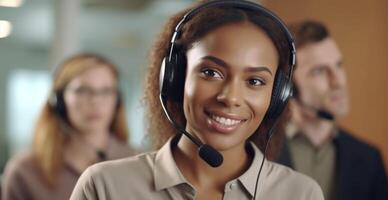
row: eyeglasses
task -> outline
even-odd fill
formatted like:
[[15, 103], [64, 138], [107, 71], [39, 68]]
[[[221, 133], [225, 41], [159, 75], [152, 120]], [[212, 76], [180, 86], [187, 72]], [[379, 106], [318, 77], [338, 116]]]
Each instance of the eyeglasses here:
[[102, 97], [100, 98], [107, 99], [112, 98], [117, 96], [118, 92], [118, 89], [114, 87], [108, 87], [100, 89], [95, 89], [85, 86], [79, 86], [81, 87], [71, 88], [65, 88], [70, 92], [71, 92], [81, 99], [90, 99], [95, 96], [98, 97]]

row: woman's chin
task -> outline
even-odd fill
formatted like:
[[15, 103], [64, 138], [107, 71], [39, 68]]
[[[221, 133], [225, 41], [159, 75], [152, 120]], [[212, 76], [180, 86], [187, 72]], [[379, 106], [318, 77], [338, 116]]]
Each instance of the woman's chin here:
[[229, 150], [236, 146], [240, 143], [245, 143], [242, 141], [240, 142], [233, 138], [217, 137], [213, 137], [205, 139], [204, 143], [205, 143], [211, 146], [218, 151], [220, 151], [220, 152]]

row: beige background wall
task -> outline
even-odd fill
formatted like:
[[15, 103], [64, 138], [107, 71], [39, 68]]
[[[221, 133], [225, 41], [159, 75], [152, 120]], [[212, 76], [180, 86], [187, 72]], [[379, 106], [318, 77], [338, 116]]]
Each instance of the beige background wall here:
[[327, 0], [323, 1], [307, 0], [261, 0], [262, 4], [276, 13], [286, 22], [292, 22], [307, 19], [315, 19], [324, 22], [329, 28], [333, 36], [337, 41], [344, 56], [344, 66], [347, 73], [351, 99], [351, 111], [348, 117], [341, 120], [341, 124], [357, 136], [380, 148], [383, 154], [387, 171], [388, 171], [388, 63], [388, 1], [384, 0], [355, 1], [353, 0]]

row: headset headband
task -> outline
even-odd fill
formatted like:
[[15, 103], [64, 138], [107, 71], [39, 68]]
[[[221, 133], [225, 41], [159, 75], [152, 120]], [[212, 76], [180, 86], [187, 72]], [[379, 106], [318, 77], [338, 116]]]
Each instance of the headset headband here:
[[293, 68], [295, 64], [296, 56], [296, 50], [293, 37], [282, 20], [273, 13], [267, 9], [255, 3], [243, 0], [214, 0], [203, 4], [191, 10], [187, 13], [184, 16], [175, 27], [171, 42], [170, 52], [168, 58], [170, 62], [171, 60], [172, 53], [175, 46], [176, 41], [180, 34], [181, 30], [184, 24], [188, 21], [194, 16], [202, 10], [214, 7], [229, 6], [231, 7], [254, 11], [261, 11], [261, 15], [262, 14], [272, 19], [282, 31], [286, 37], [287, 41], [290, 51], [288, 76], [292, 78]]

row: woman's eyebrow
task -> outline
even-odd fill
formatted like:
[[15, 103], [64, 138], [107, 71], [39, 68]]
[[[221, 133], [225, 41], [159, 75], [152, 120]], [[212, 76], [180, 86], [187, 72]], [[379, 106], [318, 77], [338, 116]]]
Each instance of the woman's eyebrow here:
[[249, 67], [244, 70], [244, 71], [251, 72], [260, 72], [264, 71], [270, 73], [268, 74], [273, 75], [271, 71], [268, 67], [264, 66], [259, 66], [257, 67]]
[[[227, 63], [222, 60], [214, 56], [208, 55], [201, 58], [203, 60], [208, 60], [215, 63], [220, 66], [227, 68], [230, 67]], [[268, 67], [264, 66], [260, 66], [256, 67], [248, 67], [243, 71], [252, 72], [258, 72], [265, 71], [269, 73], [271, 75], [273, 75], [271, 71]]]
[[217, 64], [218, 65], [219, 65], [223, 67], [227, 67], [225, 68], [229, 67], [229, 65], [221, 59], [218, 58], [214, 56], [208, 55], [201, 58], [203, 60], [208, 60]]

